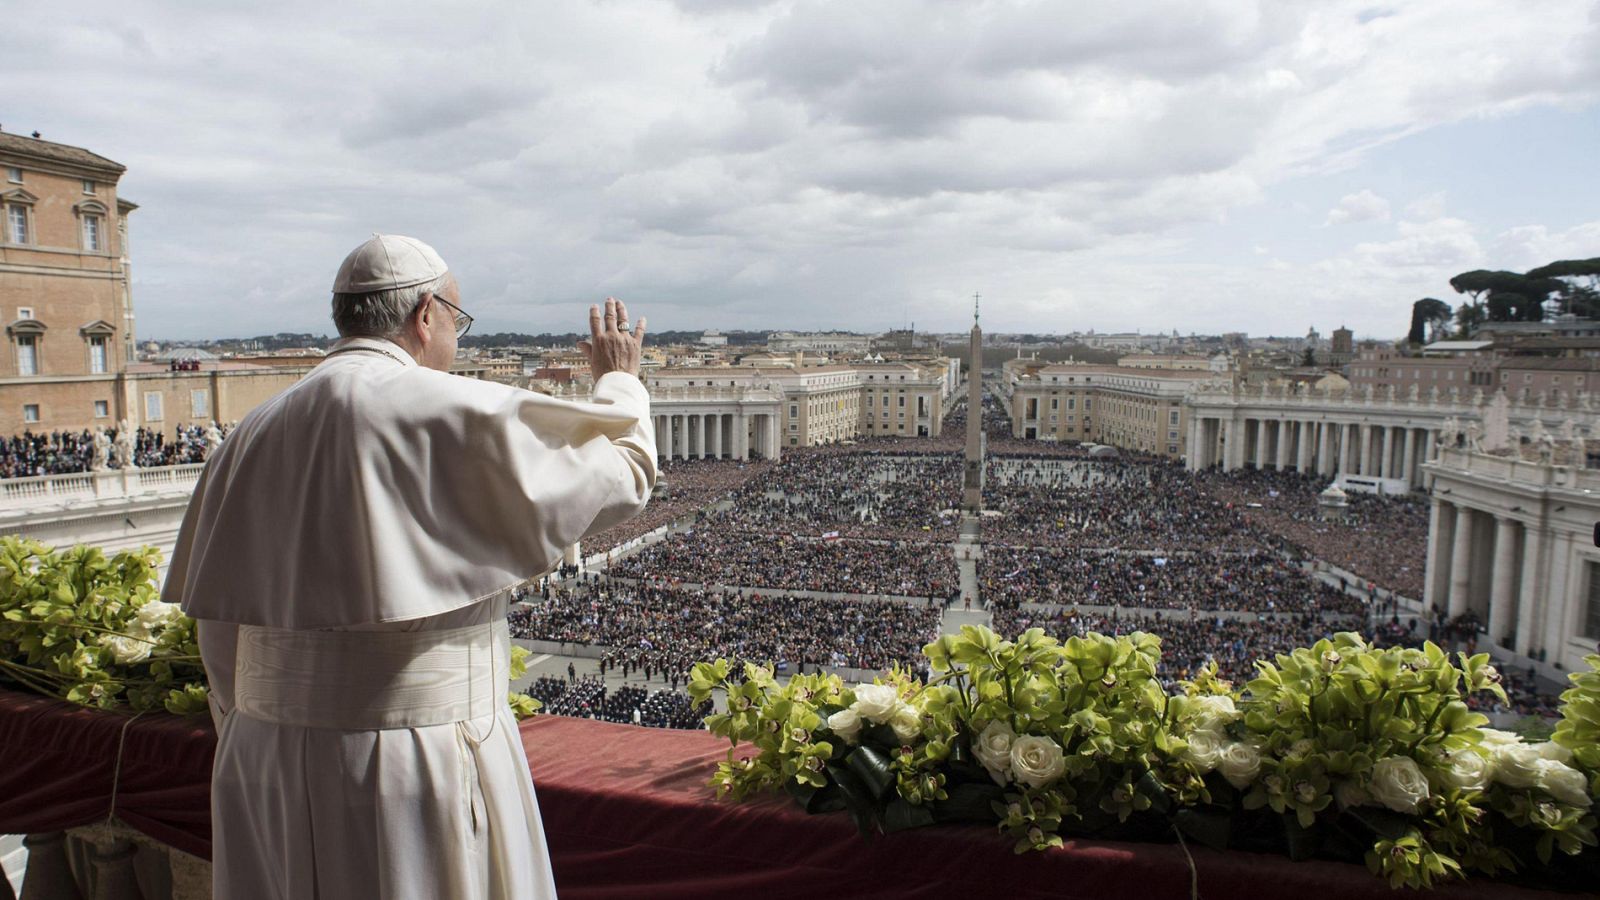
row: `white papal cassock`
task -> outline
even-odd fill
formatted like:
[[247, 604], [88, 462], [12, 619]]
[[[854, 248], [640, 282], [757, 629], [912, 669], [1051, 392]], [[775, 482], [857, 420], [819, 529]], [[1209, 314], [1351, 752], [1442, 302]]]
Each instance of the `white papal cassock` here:
[[564, 547], [639, 512], [657, 476], [647, 394], [635, 376], [613, 372], [597, 380], [593, 403], [576, 403], [426, 369], [390, 341], [347, 339], [307, 377], [249, 414], [208, 462], [184, 519], [163, 595], [197, 619], [219, 735], [212, 794], [215, 897], [308, 900], [546, 897], [555, 892], [529, 772], [506, 698], [505, 589], [554, 568]]

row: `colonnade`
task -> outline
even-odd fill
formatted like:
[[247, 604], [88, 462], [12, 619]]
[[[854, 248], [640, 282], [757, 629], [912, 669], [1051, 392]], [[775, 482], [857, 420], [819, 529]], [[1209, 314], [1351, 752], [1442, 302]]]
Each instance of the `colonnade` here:
[[658, 414], [653, 416], [658, 456], [668, 459], [744, 459], [754, 458], [775, 459], [779, 454], [780, 438], [777, 416], [766, 414], [722, 413], [700, 413]]
[[1188, 468], [1197, 469], [1220, 465], [1225, 471], [1247, 467], [1296, 471], [1328, 477], [1340, 474], [1403, 480], [1411, 487], [1422, 486], [1422, 464], [1436, 457], [1437, 429], [1417, 426], [1298, 418], [1241, 416], [1233, 419], [1193, 414], [1189, 424]]
[[1564, 638], [1561, 617], [1550, 613], [1561, 604], [1543, 602], [1546, 596], [1565, 595], [1565, 586], [1540, 583], [1565, 574], [1566, 566], [1550, 565], [1546, 557], [1557, 549], [1550, 531], [1512, 514], [1477, 509], [1436, 496], [1431, 508], [1425, 598], [1430, 605], [1444, 610], [1451, 619], [1472, 611], [1485, 624], [1491, 642], [1530, 657], [1540, 650], [1559, 647]]

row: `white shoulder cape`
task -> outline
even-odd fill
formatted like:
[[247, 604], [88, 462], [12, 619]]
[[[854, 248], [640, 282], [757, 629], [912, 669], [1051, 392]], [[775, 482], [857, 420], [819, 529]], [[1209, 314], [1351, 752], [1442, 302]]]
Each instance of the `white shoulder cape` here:
[[598, 379], [592, 403], [568, 402], [508, 386], [421, 368], [400, 347], [384, 341], [351, 339], [299, 383], [252, 410], [208, 462], [185, 515], [162, 596], [196, 618], [295, 629], [338, 627], [421, 618], [457, 609], [554, 568], [564, 548], [590, 533], [626, 520], [644, 507], [656, 477], [656, 450], [645, 388], [634, 376], [615, 372]]

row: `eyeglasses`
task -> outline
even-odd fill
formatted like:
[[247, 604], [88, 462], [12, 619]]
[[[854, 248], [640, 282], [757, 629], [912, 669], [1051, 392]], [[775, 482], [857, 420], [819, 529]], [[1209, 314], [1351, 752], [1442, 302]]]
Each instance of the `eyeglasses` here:
[[433, 299], [447, 306], [455, 312], [453, 323], [456, 331], [456, 335], [458, 339], [464, 336], [470, 328], [474, 320], [472, 316], [466, 313], [458, 307], [434, 293]]

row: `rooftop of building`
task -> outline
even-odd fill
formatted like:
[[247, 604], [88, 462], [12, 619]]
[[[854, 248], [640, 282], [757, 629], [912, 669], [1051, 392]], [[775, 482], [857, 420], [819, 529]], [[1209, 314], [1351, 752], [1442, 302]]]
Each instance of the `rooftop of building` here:
[[9, 154], [87, 167], [120, 174], [126, 171], [126, 166], [79, 147], [44, 140], [0, 131], [0, 154]]

